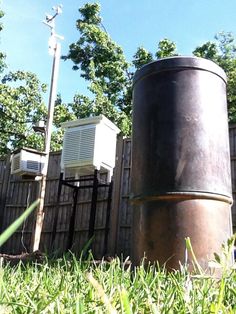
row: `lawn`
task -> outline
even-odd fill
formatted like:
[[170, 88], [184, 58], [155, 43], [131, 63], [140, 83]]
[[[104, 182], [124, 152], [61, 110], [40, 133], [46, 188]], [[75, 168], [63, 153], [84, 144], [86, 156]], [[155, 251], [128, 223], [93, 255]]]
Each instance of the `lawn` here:
[[186, 267], [182, 267], [179, 271], [168, 272], [156, 265], [142, 266], [132, 269], [128, 260], [122, 262], [117, 258], [109, 262], [102, 261], [97, 263], [91, 257], [86, 260], [77, 259], [74, 255], [70, 254], [58, 259], [45, 260], [42, 264], [33, 263], [25, 265], [21, 263], [14, 266], [2, 264], [0, 270], [0, 313], [122, 313], [219, 313], [236, 313], [236, 275], [235, 270], [223, 266], [221, 279], [207, 275], [197, 270], [195, 274], [188, 271]]

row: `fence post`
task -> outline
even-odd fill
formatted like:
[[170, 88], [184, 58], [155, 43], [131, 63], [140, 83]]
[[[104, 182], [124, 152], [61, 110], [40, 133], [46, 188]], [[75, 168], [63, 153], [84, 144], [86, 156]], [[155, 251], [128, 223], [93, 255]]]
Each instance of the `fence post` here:
[[9, 154], [5, 159], [5, 163], [3, 172], [4, 172], [1, 191], [0, 192], [0, 200], [1, 198], [0, 205], [0, 233], [3, 231], [4, 217], [6, 202], [7, 198], [7, 194], [9, 185], [10, 178], [11, 176], [10, 171], [11, 161], [10, 163], [11, 157]]
[[122, 136], [118, 136], [117, 142], [116, 157], [116, 165], [114, 171], [113, 183], [112, 202], [110, 217], [110, 228], [108, 244], [108, 249], [107, 253], [111, 255], [115, 255], [117, 251], [117, 247], [119, 234], [119, 220], [120, 214], [119, 216], [121, 193], [121, 186], [123, 159], [123, 148], [124, 144], [123, 138]]

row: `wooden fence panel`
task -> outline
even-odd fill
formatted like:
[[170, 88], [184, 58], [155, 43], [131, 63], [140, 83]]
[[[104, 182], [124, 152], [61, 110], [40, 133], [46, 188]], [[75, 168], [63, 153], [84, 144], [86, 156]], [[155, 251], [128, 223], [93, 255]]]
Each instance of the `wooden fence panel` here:
[[131, 233], [131, 225], [132, 211], [132, 207], [129, 201], [130, 185], [130, 177], [131, 155], [131, 139], [124, 139], [122, 149], [120, 152], [121, 165], [121, 169], [119, 175], [119, 186], [116, 186], [117, 191], [119, 194], [116, 201], [118, 205], [114, 204], [114, 206], [118, 206], [118, 210], [119, 214], [117, 217], [117, 223], [118, 225], [116, 235], [117, 238], [116, 243], [115, 253], [119, 255], [123, 255], [125, 257], [130, 255]]
[[[37, 198], [38, 188], [37, 182], [30, 180], [22, 180], [15, 176], [9, 176], [10, 179], [8, 183], [8, 187], [5, 206], [3, 212], [2, 229], [4, 230], [18, 217], [23, 213], [27, 206], [28, 206]], [[26, 251], [30, 251], [31, 236], [34, 219], [33, 219], [35, 215], [31, 214], [21, 227], [14, 234], [5, 244], [1, 249], [1, 252], [5, 252], [13, 254], [17, 254]]]
[[5, 157], [7, 158], [1, 158], [0, 161], [0, 231], [1, 233], [4, 229], [3, 228], [3, 224], [5, 213], [5, 208], [7, 197], [9, 184], [10, 172], [10, 156]]
[[233, 200], [232, 211], [232, 215], [233, 231], [236, 232], [236, 124], [232, 124], [234, 125], [230, 125], [229, 130], [229, 138], [230, 146], [231, 166], [231, 171], [232, 189]]
[[118, 238], [119, 238], [120, 214], [121, 192], [122, 186], [121, 181], [122, 183], [123, 164], [124, 160], [124, 146], [125, 140], [120, 136], [118, 136], [116, 151], [116, 165], [114, 171], [114, 178], [112, 198], [112, 202], [110, 220], [109, 238], [108, 243], [108, 254], [112, 256], [114, 256], [118, 251], [118, 245], [119, 247]]
[[[54, 152], [50, 154], [48, 169], [47, 181], [46, 188], [45, 197], [44, 214], [45, 212], [40, 245], [40, 250], [51, 253], [51, 236], [54, 218], [55, 214], [59, 209], [59, 212], [61, 207], [57, 208], [57, 197], [58, 187], [60, 175], [60, 170], [61, 152]], [[63, 242], [60, 243], [63, 244]]]
[[[114, 185], [112, 199], [111, 216], [109, 236], [109, 254], [113, 255], [117, 254], [125, 257], [130, 255], [131, 247], [131, 237], [132, 207], [129, 200], [130, 188], [131, 144], [131, 139], [125, 139], [119, 138], [117, 145], [117, 156], [116, 167], [114, 171]], [[40, 246], [40, 250], [50, 253], [53, 227], [55, 216], [58, 214], [55, 239], [53, 249], [61, 253], [65, 251], [68, 245], [69, 227], [73, 206], [73, 189], [63, 185], [61, 191], [59, 202], [57, 205], [57, 199], [60, 171], [60, 152], [50, 154], [46, 193], [45, 200], [45, 215]], [[39, 182], [31, 180], [23, 180], [19, 177], [10, 175], [10, 162], [4, 159], [0, 159], [0, 195], [1, 199], [0, 208], [0, 225], [2, 230], [18, 217], [31, 202], [37, 198], [39, 187]], [[73, 236], [73, 242], [72, 251], [79, 254], [87, 243], [88, 237], [89, 220], [91, 208], [91, 202], [92, 188], [87, 188], [79, 190], [75, 215], [75, 228]], [[95, 222], [95, 235], [92, 248], [96, 258], [100, 258], [104, 252], [104, 239], [107, 209], [107, 200], [108, 188], [103, 187], [98, 190], [97, 212]], [[30, 250], [31, 245], [32, 231], [35, 221], [33, 213], [25, 223], [4, 246], [1, 251], [7, 253], [11, 253], [16, 254], [26, 250]], [[229, 131], [232, 177], [232, 187], [234, 200], [236, 200], [236, 125], [230, 125]], [[236, 205], [234, 201], [232, 209], [233, 226], [236, 232]]]

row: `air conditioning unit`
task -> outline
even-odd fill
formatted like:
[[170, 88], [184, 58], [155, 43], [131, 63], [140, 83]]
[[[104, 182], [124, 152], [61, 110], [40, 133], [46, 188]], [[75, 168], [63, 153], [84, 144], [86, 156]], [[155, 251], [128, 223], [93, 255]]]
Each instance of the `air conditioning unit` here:
[[26, 175], [39, 176], [45, 174], [46, 169], [45, 168], [45, 153], [39, 152], [35, 150], [27, 148], [24, 148], [19, 151], [14, 152], [11, 163], [11, 174], [22, 175]]
[[112, 175], [115, 164], [116, 142], [117, 135], [120, 130], [109, 120], [105, 116], [102, 115], [93, 117], [66, 122], [61, 125], [65, 128], [61, 164], [62, 173], [67, 169], [74, 171], [78, 176], [93, 174], [95, 169], [105, 172], [108, 172], [108, 182]]

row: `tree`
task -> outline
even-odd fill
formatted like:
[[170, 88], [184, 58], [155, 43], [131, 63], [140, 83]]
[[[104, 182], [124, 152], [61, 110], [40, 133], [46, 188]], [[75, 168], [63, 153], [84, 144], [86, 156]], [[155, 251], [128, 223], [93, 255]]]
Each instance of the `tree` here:
[[228, 112], [229, 122], [236, 123], [236, 44], [235, 39], [231, 33], [227, 33], [221, 32], [215, 36], [215, 41], [213, 42], [208, 41], [201, 46], [197, 47], [193, 52], [194, 55], [208, 59], [213, 61], [223, 68], [226, 73], [228, 81], [227, 82], [227, 92]]
[[81, 76], [90, 82], [89, 89], [93, 94], [95, 98], [91, 99], [82, 95], [76, 95], [74, 101], [71, 107], [78, 117], [83, 117], [92, 114], [98, 114], [102, 113], [115, 122], [122, 128], [125, 134], [130, 133], [130, 118], [131, 112], [130, 99], [131, 77], [128, 71], [129, 65], [125, 58], [122, 48], [112, 40], [102, 24], [100, 14], [100, 6], [96, 3], [92, 4], [86, 4], [79, 10], [81, 14], [81, 18], [77, 20], [76, 26], [80, 33], [80, 37], [78, 41], [70, 45], [70, 49], [68, 55], [63, 57], [65, 59], [71, 59], [74, 63], [73, 70], [81, 70]]
[[33, 73], [21, 71], [18, 71], [14, 73], [11, 72], [2, 78], [0, 86], [0, 121], [1, 137], [0, 150], [1, 154], [5, 154], [13, 149], [25, 146], [31, 147], [39, 149], [43, 149], [43, 140], [41, 136], [32, 131], [32, 125], [36, 122], [44, 118], [45, 120], [46, 108], [42, 100], [42, 94], [45, 90], [46, 86], [41, 84], [37, 78]]
[[[121, 130], [124, 135], [130, 135], [131, 131], [132, 101], [132, 82], [135, 71], [148, 63], [164, 57], [174, 56], [178, 54], [175, 43], [165, 38], [158, 42], [156, 51], [152, 53], [143, 47], [138, 47], [132, 60], [128, 62], [121, 47], [113, 41], [107, 32], [102, 22], [99, 3], [88, 3], [79, 9], [80, 16], [76, 23], [79, 35], [78, 40], [70, 45], [68, 53], [63, 59], [74, 61], [73, 70], [79, 71], [81, 77], [88, 81], [88, 87], [91, 97], [76, 93], [72, 103], [64, 103], [59, 94], [55, 105], [54, 120], [54, 129], [51, 142], [51, 150], [61, 149], [63, 132], [60, 128], [61, 123], [70, 120], [87, 117], [93, 115], [103, 114], [113, 121]], [[0, 121], [1, 132], [0, 155], [17, 147], [26, 146], [42, 150], [44, 141], [42, 136], [32, 131], [32, 124], [39, 120], [46, 120], [47, 112], [43, 99], [43, 94], [46, 89], [45, 84], [41, 84], [35, 75], [29, 72], [19, 71], [15, 73], [3, 74], [5, 67], [5, 55], [0, 52]], [[209, 41], [198, 47], [193, 51], [194, 55], [212, 60], [220, 65], [225, 71], [228, 77], [228, 94], [229, 116], [230, 122], [236, 122], [236, 46], [235, 41], [231, 33], [221, 33], [216, 36], [214, 41]], [[2, 29], [2, 24], [0, 24], [0, 32]]]
[[[158, 50], [154, 56], [142, 47], [138, 48], [131, 63], [127, 61], [121, 47], [112, 40], [103, 25], [98, 4], [85, 4], [80, 10], [81, 17], [77, 21], [77, 28], [80, 33], [79, 40], [71, 45], [68, 55], [64, 59], [71, 59], [74, 63], [73, 70], [80, 70], [81, 76], [89, 82], [89, 89], [93, 97], [77, 94], [72, 103], [64, 104], [59, 94], [55, 105], [54, 118], [54, 129], [51, 141], [51, 150], [61, 149], [62, 144], [63, 132], [60, 127], [60, 123], [77, 118], [83, 118], [92, 115], [104, 114], [119, 126], [125, 136], [131, 133], [131, 122], [132, 106], [131, 101], [132, 79], [135, 70], [159, 56], [172, 55], [176, 52], [175, 44], [166, 39], [158, 43]], [[40, 120], [46, 121], [47, 115], [47, 109], [43, 101], [43, 95], [46, 90], [46, 85], [41, 83], [35, 74], [25, 71], [21, 71], [6, 73], [5, 55], [0, 52], [0, 125], [1, 131], [0, 156], [23, 146], [31, 147], [40, 150], [44, 150], [44, 135], [33, 132], [33, 125]], [[4, 26], [0, 24], [0, 32]], [[0, 11], [0, 18], [4, 15]]]
[[[43, 100], [43, 95], [45, 92], [47, 87], [45, 84], [41, 84], [36, 75], [30, 72], [21, 71], [7, 73], [2, 77], [0, 85], [0, 126], [1, 132], [0, 151], [0, 155], [6, 154], [16, 149], [27, 147], [36, 149], [40, 151], [44, 151], [45, 137], [43, 133], [36, 133], [33, 129], [33, 127], [38, 121], [43, 120], [46, 125], [47, 115], [47, 108]], [[60, 127], [62, 122], [75, 119], [76, 118], [74, 114], [69, 112], [67, 105], [64, 105], [59, 94], [55, 104], [54, 121], [54, 129], [52, 133], [51, 144], [51, 150], [53, 151], [60, 150], [62, 146], [63, 132]]]
[[[47, 114], [47, 108], [43, 100], [43, 96], [46, 91], [47, 87], [46, 85], [41, 83], [35, 74], [28, 71], [19, 70], [19, 71], [7, 73], [7, 68], [5, 62], [6, 55], [0, 51], [0, 128], [1, 132], [0, 141], [0, 156], [11, 152], [24, 146], [44, 151], [44, 143], [45, 139], [44, 134], [36, 133], [34, 132], [33, 127], [37, 121], [43, 120], [46, 124]], [[55, 127], [52, 134], [51, 149], [56, 150], [61, 149], [63, 133], [59, 126], [61, 122], [75, 118], [75, 117], [68, 112], [67, 106], [63, 105], [59, 95], [55, 105], [55, 116], [54, 123]], [[0, 9], [0, 19], [5, 15]], [[0, 31], [3, 31], [3, 23], [0, 23]]]
[[[45, 119], [46, 107], [43, 102], [43, 96], [42, 96], [46, 89], [46, 85], [40, 83], [36, 75], [30, 72], [22, 71], [11, 72], [6, 74], [7, 68], [5, 62], [6, 55], [0, 51], [0, 128], [1, 132], [0, 151], [0, 155], [3, 155], [17, 148], [24, 146], [41, 149], [43, 148], [43, 137], [32, 131], [32, 124], [42, 119]], [[5, 15], [0, 9], [0, 19]], [[3, 24], [0, 22], [0, 31], [3, 31]]]
[[[44, 93], [46, 92], [47, 86], [41, 83], [35, 74], [28, 71], [19, 70], [19, 71], [7, 73], [7, 68], [5, 62], [6, 57], [4, 53], [0, 51], [0, 128], [1, 132], [0, 139], [0, 157], [24, 146], [42, 151], [44, 151], [45, 137], [43, 133], [35, 133], [33, 127], [37, 121], [43, 120], [46, 124], [47, 114], [47, 108], [43, 100]], [[60, 127], [60, 124], [65, 121], [75, 119], [74, 113], [70, 113], [67, 105], [64, 105], [59, 94], [55, 105], [54, 124], [54, 128], [52, 133], [51, 146], [51, 150], [57, 150], [61, 149], [63, 136], [63, 132]], [[0, 19], [5, 15], [0, 9]], [[0, 31], [3, 31], [3, 23], [0, 23]]]
[[[133, 59], [130, 63], [126, 60], [122, 48], [111, 39], [102, 23], [102, 19], [100, 15], [100, 7], [97, 3], [85, 4], [79, 11], [81, 16], [77, 21], [76, 26], [79, 32], [79, 38], [77, 42], [71, 44], [67, 55], [64, 59], [71, 59], [74, 63], [73, 70], [80, 70], [80, 75], [89, 82], [89, 89], [95, 97], [91, 98], [81, 95], [75, 95], [74, 102], [68, 105], [78, 119], [93, 114], [103, 113], [117, 124], [125, 135], [129, 135], [131, 130], [131, 116], [132, 112], [131, 97], [132, 80], [135, 70], [140, 68], [146, 64], [160, 58], [177, 55], [177, 51], [175, 43], [165, 38], [158, 43], [156, 52], [152, 53], [148, 51], [143, 47], [139, 47], [135, 53]], [[216, 35], [214, 41], [209, 41], [198, 47], [193, 52], [194, 55], [212, 60], [224, 69], [228, 78], [227, 92], [229, 119], [230, 122], [236, 122], [236, 43], [232, 34], [223, 32]]]
[[[135, 70], [147, 63], [155, 59], [152, 54], [142, 47], [138, 48], [131, 63], [126, 60], [124, 53], [121, 47], [112, 40], [102, 23], [102, 19], [100, 15], [100, 6], [96, 3], [91, 4], [87, 3], [79, 10], [81, 17], [76, 21], [76, 26], [80, 34], [78, 41], [70, 45], [68, 54], [62, 58], [65, 60], [70, 59], [74, 62], [73, 70], [79, 70], [82, 77], [89, 82], [89, 89], [95, 97], [91, 98], [82, 95], [75, 95], [73, 103], [69, 105], [72, 110], [79, 119], [91, 115], [103, 114], [115, 122], [122, 131], [124, 135], [129, 135], [131, 131], [131, 122], [132, 106], [131, 102], [132, 94], [132, 80]], [[174, 43], [164, 38], [158, 45], [158, 49], [155, 56], [157, 58], [176, 54], [176, 47]]]
[[[2, 73], [3, 72], [5, 67], [6, 67], [5, 60], [5, 55], [4, 53], [0, 51], [0, 73]], [[0, 8], [0, 19], [3, 18], [4, 14], [4, 13]], [[0, 22], [0, 33], [3, 29], [3, 23]]]

